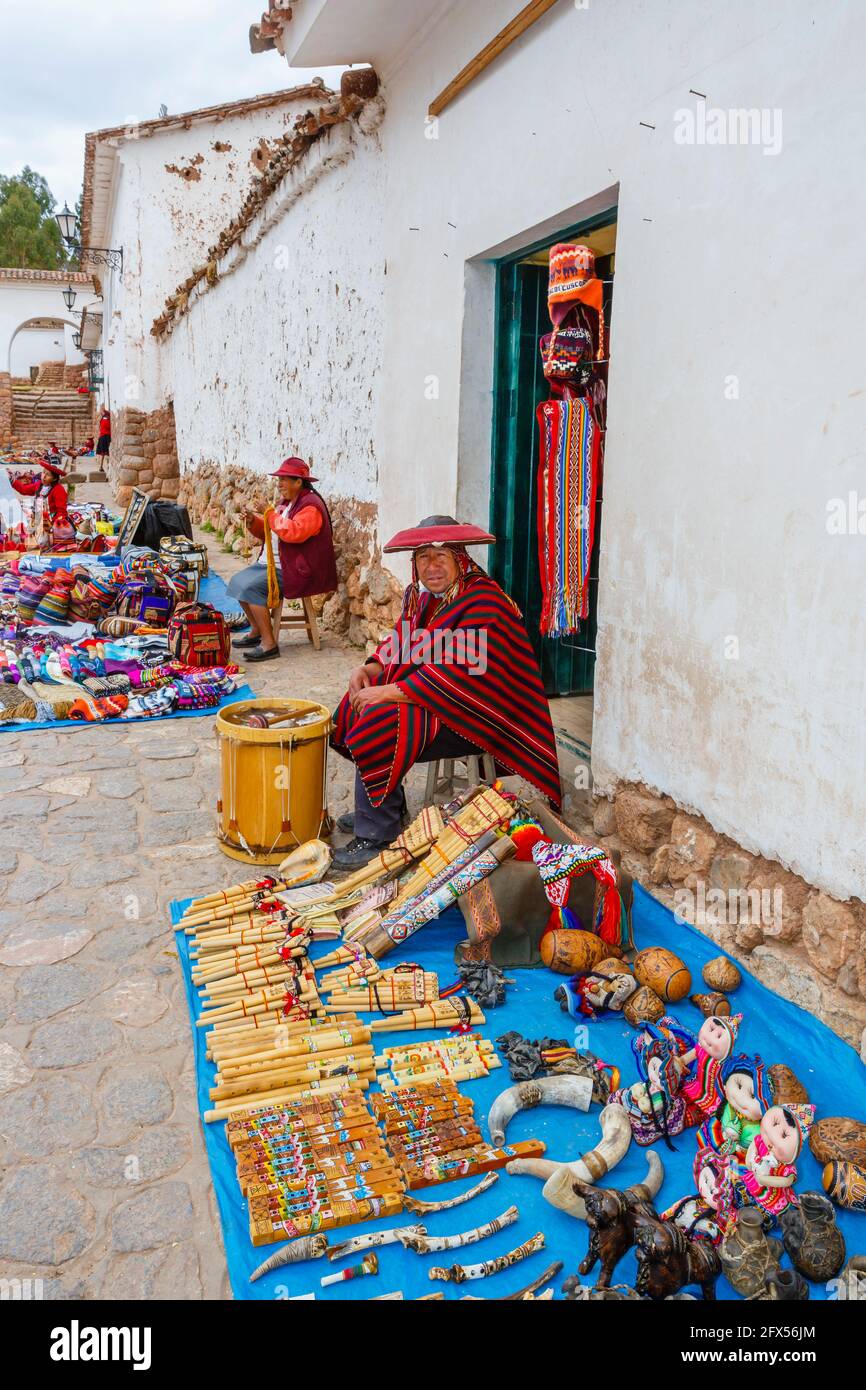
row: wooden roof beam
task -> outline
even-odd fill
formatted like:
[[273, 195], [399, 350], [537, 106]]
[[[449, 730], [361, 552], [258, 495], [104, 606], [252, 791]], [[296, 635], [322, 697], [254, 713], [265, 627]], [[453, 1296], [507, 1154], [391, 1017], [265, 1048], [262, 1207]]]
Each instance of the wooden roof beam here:
[[503, 52], [559, 1], [557, 0], [531, 0], [514, 19], [472, 59], [430, 104], [428, 113], [432, 117], [437, 117]]

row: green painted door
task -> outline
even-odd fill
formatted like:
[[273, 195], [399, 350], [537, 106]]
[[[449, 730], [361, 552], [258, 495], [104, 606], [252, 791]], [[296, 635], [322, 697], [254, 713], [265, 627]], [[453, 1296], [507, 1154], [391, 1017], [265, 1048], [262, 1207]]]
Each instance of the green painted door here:
[[[491, 550], [491, 573], [521, 607], [548, 695], [586, 694], [593, 690], [597, 618], [598, 568], [602, 505], [601, 488], [596, 503], [596, 523], [590, 573], [589, 613], [577, 632], [560, 639], [543, 638], [539, 631], [542, 594], [539, 573], [537, 537], [537, 493], [538, 443], [535, 408], [551, 394], [542, 372], [539, 338], [551, 329], [546, 299], [548, 276], [547, 265], [511, 258], [497, 265], [497, 338], [496, 342], [490, 524], [498, 543]], [[608, 262], [597, 261], [597, 273], [604, 278], [608, 273]], [[556, 239], [571, 239], [572, 232]], [[610, 296], [606, 294], [606, 315]]]

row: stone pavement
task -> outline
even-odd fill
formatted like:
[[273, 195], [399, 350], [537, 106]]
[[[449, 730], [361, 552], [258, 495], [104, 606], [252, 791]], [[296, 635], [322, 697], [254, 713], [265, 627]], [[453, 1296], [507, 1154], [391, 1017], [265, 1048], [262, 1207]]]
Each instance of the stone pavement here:
[[[46, 1298], [229, 1298], [220, 1228], [195, 1098], [190, 1025], [169, 917], [169, 902], [244, 878], [245, 868], [219, 853], [213, 832], [219, 779], [214, 719], [208, 717], [58, 731], [0, 732], [0, 1173], [0, 1277], [43, 1278]], [[255, 692], [336, 703], [360, 654], [327, 635], [318, 654], [301, 634], [283, 638], [283, 659], [248, 671]], [[348, 808], [351, 779], [349, 766], [332, 754], [329, 762], [331, 810]], [[240, 563], [212, 547], [213, 568], [228, 577]]]
[[[169, 916], [170, 900], [214, 889], [246, 876], [243, 867], [219, 853], [213, 832], [219, 779], [214, 719], [208, 717], [44, 732], [0, 732], [0, 1069], [0, 1277], [44, 1280], [44, 1297], [214, 1299], [230, 1297], [219, 1222], [196, 1102], [189, 1020]], [[255, 692], [336, 703], [360, 654], [327, 634], [317, 654], [303, 635], [290, 635], [281, 661], [248, 669]], [[336, 815], [350, 806], [351, 768], [333, 754], [329, 761], [329, 808]], [[202, 536], [210, 545], [213, 568], [227, 578], [242, 564]], [[424, 773], [420, 768], [408, 779], [411, 801], [419, 805]]]

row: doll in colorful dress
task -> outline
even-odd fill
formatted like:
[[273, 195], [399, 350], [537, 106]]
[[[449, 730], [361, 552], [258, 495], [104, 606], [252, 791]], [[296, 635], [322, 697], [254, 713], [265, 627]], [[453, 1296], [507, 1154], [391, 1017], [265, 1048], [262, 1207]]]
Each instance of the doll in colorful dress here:
[[683, 1055], [681, 1065], [690, 1069], [680, 1087], [680, 1092], [689, 1107], [690, 1116], [686, 1123], [698, 1124], [715, 1110], [718, 1104], [718, 1086], [722, 1065], [732, 1053], [742, 1019], [742, 1013], [728, 1017], [709, 1016], [702, 1024], [693, 1050]]
[[671, 1149], [670, 1139], [683, 1131], [693, 1121], [688, 1118], [688, 1106], [680, 1091], [683, 1071], [683, 1059], [692, 1053], [697, 1041], [694, 1034], [671, 1016], [665, 1015], [655, 1023], [644, 1023], [632, 1040], [631, 1045], [640, 1080], [635, 1084], [612, 1092], [607, 1103], [621, 1105], [627, 1112], [635, 1141], [642, 1145], [649, 1145], [662, 1138]]
[[772, 1103], [772, 1088], [766, 1069], [760, 1059], [740, 1054], [723, 1062], [717, 1085], [720, 1102], [716, 1113], [703, 1124], [698, 1133], [698, 1144], [715, 1150], [719, 1154], [732, 1157], [741, 1163], [745, 1162], [746, 1153], [752, 1141], [760, 1131], [760, 1120]]
[[792, 1188], [798, 1174], [795, 1164], [814, 1120], [815, 1106], [810, 1104], [792, 1104], [784, 1106], [771, 1106], [762, 1117], [759, 1132], [750, 1143], [743, 1165], [729, 1160], [725, 1184], [724, 1210], [729, 1213], [732, 1206], [756, 1205], [774, 1220], [788, 1205], [796, 1205], [798, 1200]]
[[705, 1239], [716, 1247], [722, 1242], [723, 1226], [718, 1214], [723, 1192], [723, 1185], [726, 1166], [725, 1160], [710, 1148], [700, 1147], [697, 1153], [693, 1168], [697, 1191], [681, 1199], [661, 1214], [661, 1221], [672, 1221], [690, 1239]]

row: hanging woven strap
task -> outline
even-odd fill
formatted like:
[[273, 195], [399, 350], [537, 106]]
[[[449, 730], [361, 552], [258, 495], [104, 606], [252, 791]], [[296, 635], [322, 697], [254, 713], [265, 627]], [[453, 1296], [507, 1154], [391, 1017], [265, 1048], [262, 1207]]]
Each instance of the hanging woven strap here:
[[274, 512], [274, 508], [269, 507], [264, 511], [263, 519], [268, 586], [267, 603], [269, 610], [275, 609], [280, 603], [281, 597], [277, 572], [277, 564], [271, 537], [270, 519]]

